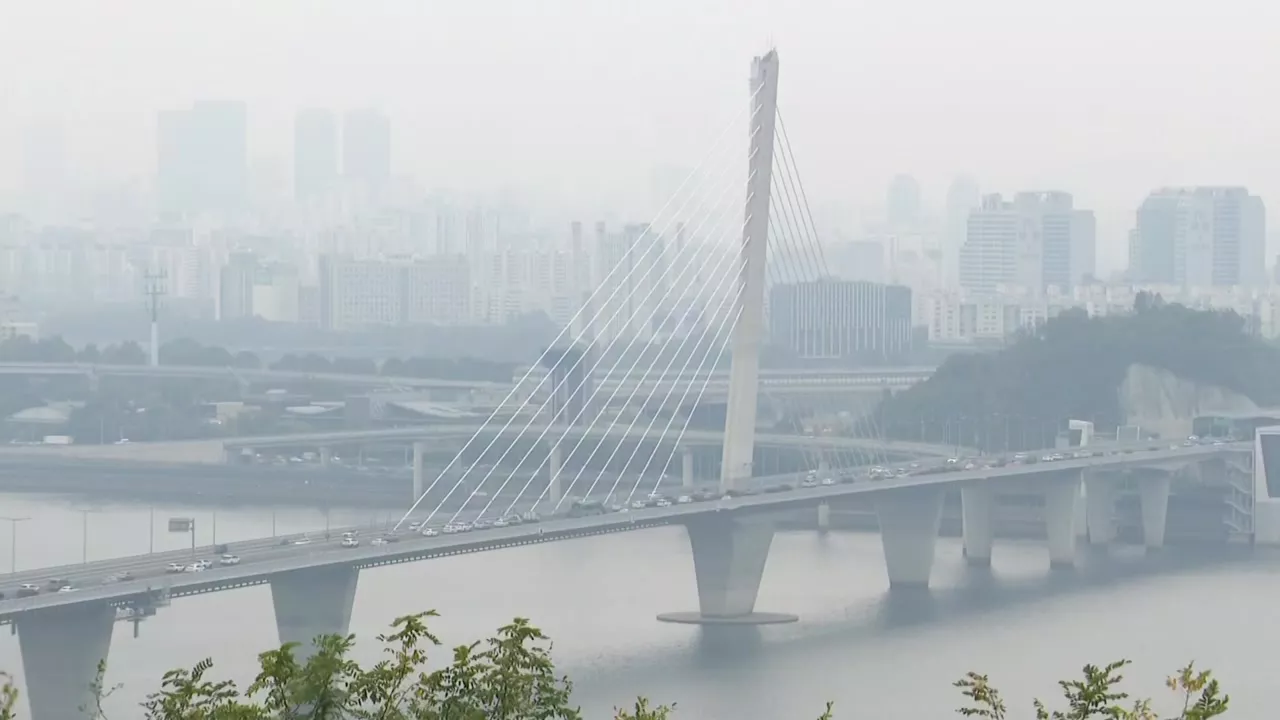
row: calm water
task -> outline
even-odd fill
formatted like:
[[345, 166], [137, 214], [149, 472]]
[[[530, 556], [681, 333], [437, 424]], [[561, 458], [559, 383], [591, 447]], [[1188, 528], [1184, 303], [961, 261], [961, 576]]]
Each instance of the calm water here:
[[[1161, 677], [1187, 659], [1215, 669], [1224, 679], [1238, 717], [1259, 717], [1276, 691], [1272, 661], [1280, 644], [1280, 623], [1271, 622], [1280, 588], [1280, 560], [1208, 561], [1166, 556], [1158, 572], [1130, 557], [1092, 560], [1073, 577], [1048, 576], [1046, 549], [1039, 543], [998, 542], [993, 575], [974, 575], [963, 566], [958, 541], [940, 540], [931, 599], [889, 599], [878, 535], [781, 533], [774, 542], [757, 608], [798, 613], [801, 623], [728, 638], [654, 621], [658, 612], [697, 609], [691, 556], [683, 530], [672, 528], [488, 553], [364, 571], [357, 597], [351, 630], [370, 639], [397, 615], [435, 607], [443, 614], [437, 628], [449, 644], [482, 637], [515, 615], [529, 616], [556, 640], [555, 657], [577, 683], [577, 697], [590, 717], [599, 718], [637, 694], [680, 704], [678, 718], [740, 720], [803, 720], [816, 717], [826, 699], [837, 701], [837, 717], [916, 718], [951, 716], [957, 695], [949, 683], [971, 668], [992, 674], [1020, 715], [1033, 695], [1052, 695], [1055, 681], [1085, 664], [1127, 656], [1138, 664], [1130, 675], [1134, 691], [1157, 695]], [[269, 592], [266, 586], [179, 600], [143, 625], [138, 640], [127, 623], [116, 625], [108, 682], [125, 684], [109, 703], [122, 719], [167, 669], [212, 656], [221, 675], [245, 682], [253, 676], [255, 653], [276, 641]], [[80, 561], [83, 529], [87, 513], [90, 560], [148, 551], [150, 541], [148, 506], [85, 505], [63, 500], [0, 495], [0, 515], [32, 517], [18, 529], [18, 569]], [[270, 535], [273, 512], [228, 508], [217, 511], [218, 540], [230, 541]], [[168, 516], [195, 516], [204, 542], [211, 540], [213, 517], [209, 509], [155, 507], [156, 550], [184, 547], [188, 538], [163, 532]], [[323, 530], [325, 519], [320, 511], [281, 507], [274, 514], [277, 533]], [[0, 666], [21, 673], [17, 638], [0, 633]], [[332, 525], [382, 522], [385, 513], [332, 511]], [[0, 572], [8, 570], [10, 549], [7, 523], [0, 523]], [[361, 648], [361, 659], [375, 658], [378, 649], [368, 641]]]

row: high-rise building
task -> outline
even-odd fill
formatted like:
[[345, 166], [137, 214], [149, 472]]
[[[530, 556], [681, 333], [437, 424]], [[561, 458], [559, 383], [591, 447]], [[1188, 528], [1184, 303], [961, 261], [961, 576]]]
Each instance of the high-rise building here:
[[908, 287], [859, 281], [819, 281], [775, 285], [771, 290], [769, 324], [773, 344], [788, 349], [801, 360], [863, 360], [876, 362], [905, 360], [912, 349], [912, 291]]
[[898, 175], [891, 181], [887, 195], [887, 214], [888, 224], [893, 228], [915, 228], [921, 220], [921, 190], [919, 184], [913, 177], [905, 175]]
[[249, 177], [247, 147], [247, 112], [244, 104], [237, 102], [197, 102], [188, 110], [161, 112], [158, 118], [157, 199], [160, 212], [181, 215], [212, 213], [223, 214], [240, 212], [247, 208], [249, 196]]
[[337, 188], [339, 164], [338, 149], [338, 124], [335, 116], [331, 111], [323, 109], [300, 110], [295, 119], [294, 134], [294, 198], [301, 203], [312, 203], [326, 201]]
[[949, 287], [957, 286], [959, 279], [959, 253], [966, 240], [968, 216], [971, 211], [979, 207], [982, 199], [977, 182], [968, 176], [958, 176], [952, 182], [947, 192], [941, 252], [943, 284]]
[[349, 181], [355, 183], [372, 196], [378, 196], [385, 190], [390, 181], [391, 169], [391, 140], [390, 121], [386, 115], [377, 110], [368, 109], [348, 112], [345, 117], [342, 133], [342, 169], [344, 177]]
[[1230, 286], [1258, 286], [1266, 283], [1265, 260], [1266, 248], [1265, 207], [1261, 199], [1241, 187], [1185, 187], [1159, 189], [1152, 192], [1138, 209], [1136, 226], [1130, 237], [1130, 280], [1140, 283], [1181, 285], [1191, 287]]
[[992, 292], [1002, 288], [1040, 293], [1052, 286], [1065, 290], [1082, 283], [1094, 273], [1096, 230], [1092, 211], [1075, 209], [1072, 196], [1064, 192], [1023, 192], [1016, 195], [1012, 201], [1006, 201], [998, 194], [984, 196], [980, 206], [969, 214], [965, 244], [959, 254], [960, 285], [973, 292]]

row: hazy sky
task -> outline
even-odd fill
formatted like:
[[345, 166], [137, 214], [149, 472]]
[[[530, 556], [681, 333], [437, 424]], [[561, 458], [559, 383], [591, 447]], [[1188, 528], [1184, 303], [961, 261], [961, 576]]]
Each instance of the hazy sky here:
[[1280, 4], [1263, 0], [1062, 0], [640, 0], [0, 0], [0, 191], [18, 185], [22, 130], [40, 118], [63, 116], [74, 173], [86, 183], [144, 178], [154, 172], [154, 112], [200, 99], [244, 99], [251, 108], [251, 155], [287, 162], [293, 113], [299, 106], [379, 106], [392, 115], [396, 172], [411, 174], [427, 187], [510, 188], [578, 212], [646, 207], [654, 168], [693, 165], [708, 141], [744, 103], [750, 58], [773, 43], [782, 57], [780, 100], [812, 201], [842, 201], [854, 208], [881, 205], [889, 178], [903, 171], [921, 179], [929, 206], [938, 207], [952, 174], [969, 171], [985, 190], [1066, 189], [1099, 213], [1100, 259], [1106, 270], [1121, 264], [1132, 210], [1150, 188], [1165, 184], [1247, 184], [1271, 203], [1274, 218], [1280, 218], [1280, 85]]

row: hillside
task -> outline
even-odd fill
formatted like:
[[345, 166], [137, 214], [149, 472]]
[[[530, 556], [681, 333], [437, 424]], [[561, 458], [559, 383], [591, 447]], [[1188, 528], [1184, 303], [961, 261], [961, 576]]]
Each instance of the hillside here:
[[[1068, 418], [1092, 420], [1102, 432], [1124, 423], [1130, 416], [1147, 417], [1152, 411], [1135, 406], [1151, 403], [1141, 397], [1167, 395], [1176, 383], [1189, 388], [1216, 388], [1207, 394], [1231, 400], [1180, 400], [1184, 414], [1203, 401], [1239, 409], [1251, 403], [1262, 408], [1280, 404], [1280, 350], [1247, 332], [1245, 320], [1235, 313], [1194, 310], [1143, 298], [1131, 315], [1089, 318], [1083, 311], [1066, 313], [1021, 336], [1013, 345], [997, 353], [954, 355], [929, 380], [883, 401], [878, 416], [888, 437], [990, 447], [1044, 447]], [[1168, 431], [1182, 426], [1167, 409], [1158, 411]], [[1174, 394], [1206, 395], [1202, 390], [1180, 390]], [[1135, 383], [1147, 386], [1135, 401]]]

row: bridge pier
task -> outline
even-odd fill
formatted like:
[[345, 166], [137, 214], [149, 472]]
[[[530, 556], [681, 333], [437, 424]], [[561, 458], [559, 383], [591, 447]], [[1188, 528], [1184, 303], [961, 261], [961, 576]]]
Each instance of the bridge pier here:
[[548, 467], [549, 479], [548, 500], [553, 503], [558, 503], [562, 497], [561, 478], [560, 478], [563, 459], [562, 452], [559, 442], [555, 442], [550, 446], [547, 467]]
[[1051, 568], [1073, 568], [1075, 564], [1076, 531], [1075, 526], [1076, 511], [1081, 487], [1081, 472], [1071, 471], [1064, 476], [1053, 477], [1046, 481], [1044, 492], [1044, 514], [1049, 551]]
[[89, 716], [79, 708], [90, 707], [93, 700], [92, 684], [96, 677], [98, 663], [106, 659], [109, 652], [116, 614], [115, 609], [107, 604], [86, 603], [24, 612], [17, 617], [16, 624], [32, 720], [71, 720]]
[[794, 622], [799, 618], [787, 614], [754, 612], [758, 591], [774, 533], [773, 521], [757, 518], [738, 520], [723, 512], [693, 519], [686, 526], [692, 548], [699, 603], [699, 612], [666, 613], [658, 616], [659, 621], [689, 624], [729, 624], [752, 625]]
[[990, 567], [991, 563], [994, 534], [993, 520], [995, 500], [995, 494], [989, 482], [983, 481], [961, 489], [963, 546], [967, 564], [976, 567]]
[[329, 446], [321, 446], [319, 449], [319, 460], [321, 468], [329, 468], [332, 463], [332, 448]]
[[693, 447], [687, 446], [682, 449], [682, 487], [687, 488], [693, 487], [695, 478], [694, 475], [694, 463], [695, 457]]
[[425, 492], [426, 488], [425, 469], [425, 461], [426, 443], [421, 441], [415, 441], [412, 446], [413, 480], [413, 502], [417, 502]]
[[350, 620], [359, 573], [358, 569], [334, 565], [288, 571], [272, 576], [269, 581], [280, 644], [299, 643], [293, 654], [300, 663], [314, 653], [313, 641], [317, 636], [331, 634], [346, 635], [349, 631]]
[[891, 590], [927, 589], [934, 559], [936, 539], [939, 531], [944, 494], [944, 490], [932, 488], [912, 488], [881, 493], [874, 498], [882, 539], [883, 549]]
[[1140, 507], [1145, 547], [1149, 550], [1161, 549], [1164, 545], [1168, 504], [1170, 492], [1170, 478], [1168, 474], [1144, 477], [1139, 481]]
[[1091, 546], [1106, 546], [1114, 541], [1116, 534], [1114, 518], [1115, 492], [1115, 485], [1107, 479], [1099, 476], [1096, 472], [1087, 474], [1084, 481], [1085, 513], [1088, 540]]
[[817, 510], [817, 528], [820, 533], [825, 533], [829, 531], [830, 527], [830, 504], [825, 502], [818, 505]]

